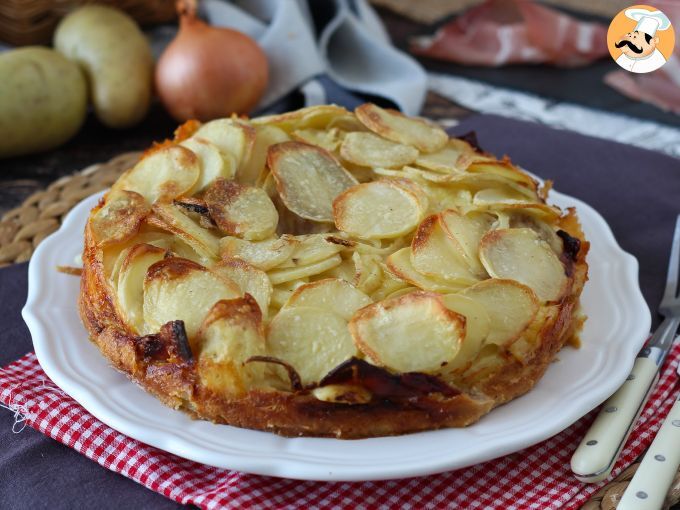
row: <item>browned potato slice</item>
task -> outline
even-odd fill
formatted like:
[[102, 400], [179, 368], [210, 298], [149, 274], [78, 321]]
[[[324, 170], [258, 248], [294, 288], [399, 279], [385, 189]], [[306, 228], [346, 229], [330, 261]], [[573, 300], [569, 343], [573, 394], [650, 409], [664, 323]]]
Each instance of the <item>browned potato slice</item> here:
[[240, 166], [249, 159], [256, 137], [255, 129], [251, 126], [241, 121], [234, 119], [218, 119], [206, 123], [201, 126], [193, 136], [202, 138], [214, 144], [223, 154], [227, 154], [233, 157], [235, 161], [237, 175], [240, 170]]
[[264, 125], [259, 126], [255, 126], [256, 138], [248, 161], [243, 163], [239, 169], [236, 179], [239, 183], [249, 185], [255, 185], [262, 176], [265, 171], [265, 167], [268, 148], [272, 145], [284, 142], [291, 139], [286, 132], [274, 126]]
[[167, 251], [161, 248], [147, 244], [138, 244], [125, 251], [125, 255], [118, 274], [117, 295], [119, 309], [127, 322], [138, 335], [144, 330], [143, 303], [143, 284], [148, 268], [166, 257]]
[[254, 387], [262, 386], [265, 381], [265, 366], [260, 363], [245, 363], [250, 357], [266, 355], [265, 337], [260, 308], [250, 295], [242, 298], [218, 301], [210, 310], [202, 324], [191, 349], [197, 354], [197, 373], [202, 384], [219, 395], [228, 396], [241, 394]]
[[93, 215], [91, 221], [92, 231], [99, 246], [103, 246], [120, 243], [129, 240], [138, 232], [143, 220], [148, 216], [151, 210], [143, 196], [133, 191], [121, 190], [112, 190], [106, 197], [104, 205]]
[[465, 317], [466, 332], [461, 348], [456, 357], [446, 368], [445, 371], [463, 371], [468, 368], [481, 349], [491, 329], [491, 320], [483, 305], [479, 302], [469, 297], [459, 294], [449, 294], [442, 296], [442, 301], [447, 308]]
[[406, 234], [415, 228], [423, 216], [425, 211], [419, 198], [411, 191], [391, 180], [382, 180], [360, 184], [349, 189], [337, 197], [333, 205], [333, 211], [336, 227], [340, 230], [363, 239], [378, 239], [395, 238]]
[[466, 286], [461, 282], [456, 282], [435, 279], [420, 273], [413, 266], [411, 260], [411, 248], [407, 247], [399, 250], [388, 257], [386, 263], [387, 267], [391, 274], [400, 279], [424, 290], [439, 292], [457, 292]]
[[266, 273], [242, 260], [238, 259], [224, 260], [213, 266], [212, 270], [237, 284], [240, 289], [242, 294], [250, 294], [257, 302], [264, 318], [266, 318], [268, 312], [271, 296], [273, 290], [272, 285]]
[[384, 109], [370, 103], [366, 103], [356, 108], [355, 113], [359, 121], [372, 131], [383, 137], [396, 142], [412, 146], [423, 152], [429, 153], [442, 149], [449, 139], [448, 135], [440, 128], [422, 119], [410, 118], [395, 110]]
[[346, 116], [351, 113], [344, 108], [333, 104], [329, 105], [316, 105], [285, 113], [259, 117], [252, 120], [252, 123], [257, 126], [262, 124], [273, 125], [288, 132], [298, 129], [310, 128], [313, 129], [324, 129], [334, 120]]
[[394, 299], [377, 303], [360, 309], [349, 323], [350, 332], [359, 349], [369, 357], [373, 363], [401, 372], [428, 372], [437, 370], [454, 360], [460, 349], [465, 333], [465, 318], [446, 308], [438, 294], [419, 291], [410, 293]]
[[278, 192], [285, 206], [300, 217], [314, 221], [333, 222], [333, 202], [337, 196], [357, 183], [356, 179], [340, 165], [338, 161], [327, 151], [316, 146], [300, 142], [284, 142], [270, 147], [268, 153], [268, 165], [276, 181]]
[[441, 221], [441, 225], [448, 236], [457, 241], [457, 247], [461, 248], [461, 253], [471, 269], [477, 275], [481, 277], [486, 277], [486, 272], [479, 259], [479, 245], [482, 238], [493, 226], [497, 219], [495, 216], [487, 213], [473, 211], [464, 215], [456, 210], [448, 209], [440, 213]]
[[320, 308], [304, 306], [296, 306], [281, 310], [272, 320], [268, 327], [267, 342], [269, 354], [292, 365], [299, 375], [303, 386], [318, 382], [331, 370], [358, 353], [348, 329], [346, 320], [333, 312]]
[[357, 310], [372, 303], [369, 297], [351, 284], [343, 280], [330, 278], [305, 284], [297, 288], [292, 294], [284, 308], [299, 307], [315, 307], [330, 311], [349, 321]]
[[506, 178], [519, 184], [527, 187], [533, 190], [537, 190], [537, 182], [527, 174], [519, 170], [511, 164], [505, 161], [484, 161], [482, 162], [473, 162], [467, 167], [466, 171], [472, 173], [495, 174]]
[[262, 240], [272, 236], [275, 232], [278, 221], [278, 214], [270, 198], [262, 189], [218, 178], [205, 192], [204, 199], [210, 212], [210, 215], [220, 229], [227, 234], [239, 236], [247, 240]]
[[[476, 195], [483, 191], [489, 189], [489, 196], [496, 194], [500, 196], [506, 195], [509, 200], [537, 203], [541, 201], [536, 190], [531, 189], [521, 185], [501, 175], [480, 173], [470, 173], [466, 172], [461, 174], [455, 174], [448, 176], [448, 180], [446, 184], [456, 188], [461, 187], [467, 189]], [[484, 198], [484, 203], [492, 203], [491, 198], [488, 199]], [[481, 201], [484, 193], [477, 199]]]
[[178, 207], [172, 204], [159, 202], [153, 205], [153, 212], [155, 217], [161, 221], [149, 221], [152, 225], [169, 231], [178, 236], [199, 254], [207, 260], [215, 260], [219, 258], [219, 243], [218, 239], [214, 234], [198, 225], [190, 218]]
[[471, 285], [479, 279], [473, 272], [463, 258], [462, 249], [457, 239], [448, 236], [442, 225], [441, 215], [431, 215], [421, 222], [413, 239], [411, 247], [411, 262], [416, 271], [426, 276], [447, 281], [457, 285]]
[[131, 169], [126, 172], [113, 186], [112, 190], [125, 190], [137, 192], [145, 198], [148, 203], [152, 204], [159, 199], [170, 200], [188, 192], [198, 180], [200, 175], [200, 164], [197, 156], [189, 149], [176, 145], [171, 145], [157, 150], [144, 157]]
[[321, 273], [341, 264], [342, 260], [340, 256], [336, 254], [328, 258], [305, 266], [301, 266], [290, 268], [275, 269], [269, 272], [268, 275], [272, 284], [277, 285], [286, 282], [312, 276]]
[[285, 235], [278, 238], [274, 238], [255, 242], [243, 240], [235, 237], [225, 237], [220, 240], [220, 254], [224, 259], [237, 258], [245, 261], [257, 268], [266, 271], [278, 266], [288, 260], [291, 256], [295, 248], [300, 243], [293, 236]]
[[558, 299], [567, 291], [568, 279], [565, 273], [565, 267], [545, 241], [541, 240], [534, 230], [524, 228], [517, 229], [502, 229], [491, 231], [484, 236], [480, 244], [480, 258], [484, 266], [492, 277], [513, 279], [531, 288], [541, 301], [553, 301]]
[[175, 320], [183, 320], [187, 335], [190, 339], [194, 337], [208, 312], [217, 301], [224, 299], [233, 299], [241, 296], [240, 290], [234, 282], [209, 270], [202, 266], [186, 259], [172, 257], [160, 261], [149, 267], [143, 284], [144, 290], [144, 300], [143, 307], [145, 326], [144, 333], [156, 333], [164, 323]]
[[418, 157], [419, 151], [411, 146], [389, 141], [374, 134], [365, 132], [355, 132], [347, 134], [342, 142], [340, 153], [342, 158], [354, 164], [369, 167], [385, 167], [389, 168], [400, 167], [412, 163]]
[[187, 194], [193, 195], [201, 191], [218, 178], [231, 179], [235, 176], [236, 166], [234, 157], [229, 154], [222, 154], [215, 145], [205, 139], [197, 137], [190, 137], [179, 144], [189, 149], [197, 156], [200, 164], [201, 171], [200, 176], [192, 188]]
[[461, 294], [481, 304], [488, 315], [490, 320], [490, 328], [485, 343], [505, 346], [513, 342], [531, 322], [539, 309], [539, 301], [531, 289], [513, 280], [488, 279], [464, 290]]
[[294, 237], [298, 241], [288, 260], [276, 267], [281, 268], [288, 268], [304, 266], [326, 259], [342, 251], [343, 247], [342, 245], [335, 244], [326, 240], [328, 234], [311, 234]]
[[490, 209], [500, 210], [510, 213], [515, 212], [527, 214], [536, 217], [536, 219], [550, 223], [555, 222], [560, 218], [562, 214], [561, 210], [554, 206], [540, 203], [512, 203], [508, 204], [491, 205]]
[[521, 212], [515, 212], [508, 210], [508, 224], [504, 228], [529, 228], [535, 231], [539, 237], [550, 245], [553, 250], [558, 256], [562, 254], [563, 250], [563, 241], [558, 237], [554, 228], [544, 221], [532, 214]]
[[339, 129], [335, 128], [329, 129], [299, 129], [292, 132], [292, 135], [295, 140], [318, 146], [330, 152], [336, 151], [342, 142], [343, 134]]

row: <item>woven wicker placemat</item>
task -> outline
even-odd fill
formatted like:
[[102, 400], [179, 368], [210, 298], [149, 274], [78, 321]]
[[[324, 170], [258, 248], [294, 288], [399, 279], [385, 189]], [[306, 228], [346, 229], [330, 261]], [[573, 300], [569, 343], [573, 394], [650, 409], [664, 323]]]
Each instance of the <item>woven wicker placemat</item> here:
[[[39, 243], [47, 236], [59, 227], [64, 217], [75, 205], [88, 196], [111, 186], [124, 171], [134, 165], [140, 156], [141, 152], [129, 152], [121, 155], [105, 163], [96, 164], [74, 174], [57, 180], [45, 189], [28, 197], [21, 206], [7, 212], [0, 221], [0, 267], [28, 260]], [[636, 462], [592, 497], [583, 507], [584, 510], [614, 510], [618, 502], [639, 464]], [[676, 476], [666, 500], [666, 509], [680, 502], [680, 471]]]

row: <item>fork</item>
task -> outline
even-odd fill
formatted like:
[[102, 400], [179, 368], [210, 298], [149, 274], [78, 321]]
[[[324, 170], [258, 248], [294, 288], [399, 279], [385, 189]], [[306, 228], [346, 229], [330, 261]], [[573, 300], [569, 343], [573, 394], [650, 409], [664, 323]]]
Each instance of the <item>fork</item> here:
[[647, 399], [659, 376], [659, 370], [671, 347], [677, 330], [680, 325], [680, 299], [678, 295], [680, 263], [680, 214], [675, 227], [665, 291], [658, 312], [665, 317], [647, 344], [639, 353], [630, 374], [622, 386], [604, 403], [600, 412], [574, 453], [571, 460], [571, 468], [578, 479], [584, 482], [599, 482], [609, 475]]

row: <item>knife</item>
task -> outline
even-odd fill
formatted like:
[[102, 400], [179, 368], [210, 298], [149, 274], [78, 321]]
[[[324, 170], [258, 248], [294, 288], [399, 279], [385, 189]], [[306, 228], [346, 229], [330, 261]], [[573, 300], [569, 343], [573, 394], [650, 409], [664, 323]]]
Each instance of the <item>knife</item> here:
[[604, 403], [600, 412], [574, 453], [571, 459], [571, 468], [577, 479], [589, 483], [599, 482], [609, 475], [659, 376], [659, 370], [671, 347], [677, 330], [680, 324], [680, 300], [677, 296], [680, 259], [680, 216], [678, 216], [674, 233], [666, 287], [659, 311], [665, 318], [645, 347], [641, 350], [636, 359], [631, 373], [621, 387]]

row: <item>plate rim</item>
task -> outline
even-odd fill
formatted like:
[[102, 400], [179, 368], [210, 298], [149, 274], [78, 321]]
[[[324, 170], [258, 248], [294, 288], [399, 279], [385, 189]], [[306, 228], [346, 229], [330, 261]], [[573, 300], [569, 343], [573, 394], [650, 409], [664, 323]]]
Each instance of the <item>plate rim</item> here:
[[[53, 382], [102, 422], [125, 435], [183, 458], [225, 469], [236, 470], [256, 474], [306, 480], [329, 481], [362, 481], [392, 479], [428, 475], [465, 467], [497, 458], [538, 443], [563, 430], [605, 400], [621, 385], [631, 369], [636, 355], [647, 337], [651, 323], [651, 314], [639, 287], [639, 266], [636, 258], [621, 248], [604, 218], [592, 207], [579, 199], [551, 190], [551, 199], [566, 200], [599, 224], [605, 239], [597, 239], [619, 254], [620, 271], [627, 276], [620, 281], [627, 286], [628, 305], [638, 310], [637, 328], [630, 336], [631, 340], [620, 345], [627, 347], [619, 356], [618, 371], [597, 387], [597, 396], [583, 401], [558, 419], [553, 419], [550, 426], [541, 428], [539, 433], [526, 432], [503, 445], [491, 444], [466, 457], [456, 459], [446, 455], [432, 459], [407, 459], [406, 463], [389, 463], [380, 465], [340, 466], [331, 459], [305, 460], [280, 454], [288, 452], [286, 447], [277, 452], [270, 452], [266, 458], [230, 456], [215, 457], [215, 451], [192, 442], [176, 431], [158, 431], [136, 425], [122, 416], [100, 395], [77, 372], [67, 372], [57, 363], [50, 349], [48, 321], [40, 301], [40, 288], [47, 283], [39, 276], [45, 269], [41, 263], [50, 246], [79, 225], [82, 216], [88, 214], [91, 207], [104, 192], [97, 193], [83, 200], [68, 213], [60, 229], [45, 239], [38, 247], [29, 264], [29, 293], [22, 314], [31, 332], [36, 355], [43, 369]], [[277, 436], [282, 443], [293, 444], [297, 441], [339, 441], [331, 438], [284, 438]], [[443, 431], [431, 431], [396, 437], [400, 438]], [[378, 441], [384, 438], [370, 438], [356, 441]], [[261, 434], [273, 434], [268, 432], [248, 431]], [[209, 424], [220, 427], [230, 426]]]

